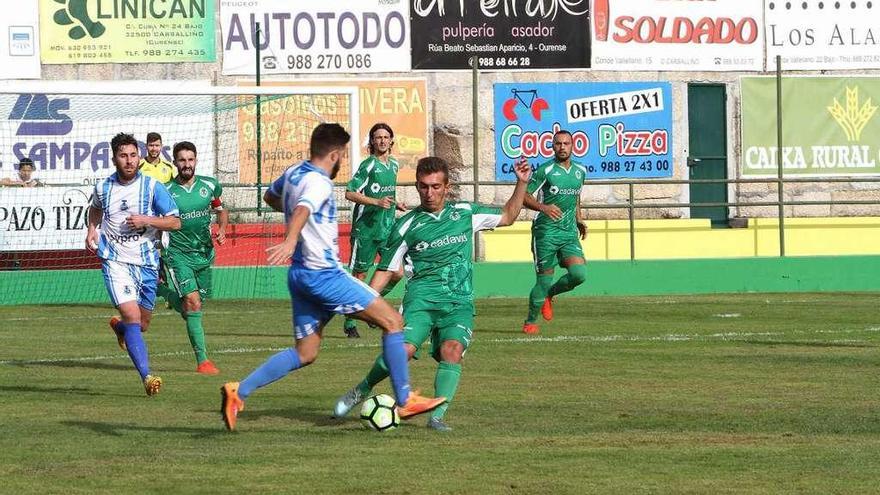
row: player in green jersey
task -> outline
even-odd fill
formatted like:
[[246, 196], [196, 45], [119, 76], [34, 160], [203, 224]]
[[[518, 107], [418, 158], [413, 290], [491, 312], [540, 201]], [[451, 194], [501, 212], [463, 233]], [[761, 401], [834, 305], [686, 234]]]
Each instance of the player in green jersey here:
[[[586, 272], [584, 255], [580, 241], [586, 238], [586, 226], [581, 216], [580, 194], [587, 171], [582, 165], [571, 160], [572, 136], [568, 131], [560, 130], [553, 137], [554, 159], [540, 165], [532, 176], [528, 186], [524, 206], [538, 212], [532, 224], [532, 248], [537, 280], [530, 293], [528, 314], [523, 327], [523, 333], [538, 334], [537, 316], [539, 311], [548, 322], [553, 319], [552, 300], [554, 296], [572, 290], [585, 281]], [[553, 284], [553, 274], [557, 264], [567, 269], [567, 273]], [[538, 200], [531, 195], [538, 192]]]
[[[386, 245], [382, 249], [380, 262], [370, 284], [376, 290], [382, 290], [406, 259], [412, 270], [412, 276], [408, 279], [403, 304], [405, 346], [410, 358], [418, 358], [420, 346], [431, 338], [431, 356], [439, 363], [435, 378], [435, 390], [448, 400], [432, 412], [427, 425], [440, 432], [452, 429], [442, 420], [454, 396], [461, 376], [461, 360], [473, 338], [474, 301], [472, 277], [473, 265], [471, 257], [475, 232], [513, 224], [521, 211], [531, 168], [523, 158], [515, 166], [517, 185], [503, 208], [485, 206], [475, 203], [445, 201], [450, 188], [447, 162], [434, 156], [418, 160], [416, 179], [421, 205], [397, 220]], [[388, 376], [388, 369], [381, 354], [364, 379], [339, 399], [334, 409], [334, 417], [342, 417], [368, 396], [373, 387]]]
[[[404, 206], [396, 203], [396, 188], [399, 163], [391, 154], [394, 134], [390, 126], [384, 123], [378, 123], [372, 126], [368, 135], [370, 156], [361, 162], [356, 172], [347, 185], [345, 198], [354, 203], [352, 218], [350, 268], [353, 276], [365, 281], [368, 270], [373, 266], [378, 251], [387, 239], [395, 220], [395, 210], [406, 211]], [[355, 320], [347, 317], [344, 323], [344, 331], [349, 338], [359, 338]], [[385, 292], [390, 291], [402, 276], [402, 272], [396, 272]]]
[[207, 356], [202, 318], [202, 300], [211, 294], [211, 273], [210, 268], [215, 256], [211, 227], [212, 212], [216, 212], [218, 226], [216, 241], [221, 245], [225, 242], [226, 230], [228, 223], [228, 212], [222, 208], [222, 187], [215, 178], [196, 175], [197, 153], [194, 143], [183, 141], [174, 145], [173, 154], [178, 175], [166, 186], [180, 209], [181, 229], [172, 233], [169, 246], [163, 253], [167, 288], [163, 291], [172, 308], [179, 312], [185, 321], [189, 339], [194, 351], [197, 363], [196, 372], [203, 374], [216, 374], [220, 372]]

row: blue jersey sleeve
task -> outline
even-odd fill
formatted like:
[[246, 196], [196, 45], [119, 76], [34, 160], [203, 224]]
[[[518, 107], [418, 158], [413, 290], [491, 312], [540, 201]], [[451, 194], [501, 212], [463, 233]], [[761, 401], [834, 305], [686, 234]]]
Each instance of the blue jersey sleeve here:
[[179, 216], [178, 208], [166, 187], [157, 182], [154, 188], [153, 201], [152, 207], [154, 211], [163, 216]]
[[285, 183], [287, 179], [287, 173], [284, 173], [274, 181], [273, 181], [268, 190], [268, 192], [277, 197], [282, 197]]

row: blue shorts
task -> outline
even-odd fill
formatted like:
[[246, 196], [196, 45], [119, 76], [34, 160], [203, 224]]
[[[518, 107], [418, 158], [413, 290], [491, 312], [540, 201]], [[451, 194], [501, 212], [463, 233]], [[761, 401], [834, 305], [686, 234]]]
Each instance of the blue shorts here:
[[296, 341], [316, 332], [336, 314], [349, 314], [362, 311], [380, 295], [362, 281], [355, 278], [341, 268], [330, 268], [319, 270], [311, 270], [299, 268], [290, 268], [288, 274], [288, 285], [292, 303], [294, 334]]
[[143, 309], [153, 310], [155, 302], [158, 274], [156, 267], [134, 265], [110, 260], [102, 260], [102, 271], [106, 287], [112, 302], [115, 307], [127, 302], [136, 301]]

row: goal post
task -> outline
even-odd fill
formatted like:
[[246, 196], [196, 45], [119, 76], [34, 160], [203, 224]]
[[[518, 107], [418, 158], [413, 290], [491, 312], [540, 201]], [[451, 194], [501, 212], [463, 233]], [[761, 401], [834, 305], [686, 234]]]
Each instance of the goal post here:
[[[174, 143], [190, 140], [198, 150], [197, 174], [214, 177], [222, 184], [224, 204], [231, 216], [227, 245], [216, 247], [216, 282], [226, 281], [227, 287], [214, 291], [224, 297], [278, 297], [278, 284], [265, 278], [276, 268], [266, 266], [265, 249], [283, 236], [283, 217], [275, 214], [258, 215], [258, 188], [264, 189], [289, 166], [308, 158], [310, 131], [321, 122], [339, 122], [353, 137], [337, 181], [345, 183], [363, 155], [359, 125], [359, 95], [357, 87], [341, 86], [319, 87], [291, 86], [253, 87], [222, 87], [166, 81], [97, 83], [47, 82], [0, 84], [0, 180], [9, 185], [0, 186], [0, 293], [15, 293], [0, 304], [97, 302], [106, 299], [102, 283], [85, 282], [100, 265], [94, 254], [85, 250], [88, 200], [96, 183], [114, 172], [109, 142], [119, 132], [131, 133], [138, 141], [142, 158], [146, 153], [146, 134], [154, 131], [162, 136], [161, 158], [171, 163]], [[30, 159], [34, 166], [32, 177], [41, 183], [38, 187], [23, 187], [19, 164]], [[75, 272], [93, 272], [83, 275], [81, 284]]]

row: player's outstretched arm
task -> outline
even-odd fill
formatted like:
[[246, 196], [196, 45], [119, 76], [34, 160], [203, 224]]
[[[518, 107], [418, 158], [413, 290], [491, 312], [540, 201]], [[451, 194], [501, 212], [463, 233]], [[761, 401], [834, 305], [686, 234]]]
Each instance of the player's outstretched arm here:
[[390, 196], [379, 198], [372, 198], [355, 191], [345, 191], [345, 198], [350, 201], [359, 204], [371, 206], [375, 206], [387, 209], [396, 204]]
[[522, 209], [524, 201], [527, 195], [526, 190], [531, 174], [531, 168], [526, 159], [522, 156], [514, 166], [514, 171], [517, 178], [516, 186], [511, 196], [504, 206], [502, 214], [498, 226], [507, 226], [512, 224], [518, 217]]
[[294, 210], [288, 223], [285, 238], [281, 243], [266, 249], [267, 257], [267, 262], [271, 265], [280, 264], [285, 262], [291, 258], [295, 250], [301, 230], [307, 222], [311, 212], [307, 206], [297, 206]]
[[126, 224], [133, 230], [137, 230], [149, 226], [161, 231], [172, 231], [181, 229], [181, 221], [178, 215], [161, 216], [141, 215], [131, 215], [126, 220]]
[[276, 195], [269, 190], [264, 193], [263, 199], [266, 204], [271, 207], [274, 211], [279, 212], [283, 212], [283, 203], [281, 197]]
[[377, 291], [377, 292], [381, 293], [390, 282], [394, 272], [390, 270], [377, 269], [374, 274], [370, 281], [370, 287]]

